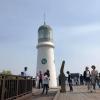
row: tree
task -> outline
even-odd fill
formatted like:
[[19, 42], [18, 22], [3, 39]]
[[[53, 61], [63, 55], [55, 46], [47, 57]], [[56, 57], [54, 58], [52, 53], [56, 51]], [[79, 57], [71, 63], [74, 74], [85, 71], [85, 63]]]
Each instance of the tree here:
[[24, 67], [24, 71], [27, 71], [28, 68], [26, 67]]
[[4, 70], [0, 73], [3, 74], [8, 75], [12, 75], [11, 71], [9, 70]]

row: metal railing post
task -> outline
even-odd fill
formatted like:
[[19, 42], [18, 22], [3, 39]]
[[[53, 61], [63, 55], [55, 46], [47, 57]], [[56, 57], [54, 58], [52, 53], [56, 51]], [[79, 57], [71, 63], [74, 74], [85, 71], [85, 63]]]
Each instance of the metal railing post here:
[[5, 76], [2, 76], [3, 83], [2, 84], [2, 91], [1, 96], [1, 100], [4, 100], [5, 90]]

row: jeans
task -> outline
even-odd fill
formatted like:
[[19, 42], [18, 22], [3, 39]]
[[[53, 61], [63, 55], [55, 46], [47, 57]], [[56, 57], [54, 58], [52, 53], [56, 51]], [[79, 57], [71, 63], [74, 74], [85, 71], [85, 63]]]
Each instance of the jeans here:
[[46, 89], [46, 95], [48, 92], [48, 84], [43, 84], [43, 88], [42, 95]]

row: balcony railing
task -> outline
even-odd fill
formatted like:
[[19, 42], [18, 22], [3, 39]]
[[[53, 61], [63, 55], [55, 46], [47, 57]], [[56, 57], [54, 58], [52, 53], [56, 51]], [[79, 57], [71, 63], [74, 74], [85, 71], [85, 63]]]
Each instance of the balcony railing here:
[[33, 78], [29, 76], [26, 77], [24, 76], [22, 77], [23, 76], [9, 75], [4, 75], [0, 74], [0, 100], [13, 100], [13, 99], [18, 97], [32, 92], [32, 88], [35, 83], [35, 80], [31, 79]]

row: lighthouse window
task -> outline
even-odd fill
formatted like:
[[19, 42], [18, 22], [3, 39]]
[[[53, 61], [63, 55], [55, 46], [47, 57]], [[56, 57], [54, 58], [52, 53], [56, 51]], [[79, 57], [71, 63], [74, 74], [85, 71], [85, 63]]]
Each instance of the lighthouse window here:
[[42, 29], [39, 33], [39, 38], [43, 38], [44, 36], [43, 30]]

